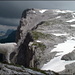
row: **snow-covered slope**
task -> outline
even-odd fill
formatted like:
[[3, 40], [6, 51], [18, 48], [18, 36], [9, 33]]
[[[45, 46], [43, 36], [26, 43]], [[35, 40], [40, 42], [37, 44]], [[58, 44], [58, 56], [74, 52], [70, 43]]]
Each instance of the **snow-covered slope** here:
[[75, 48], [74, 49], [75, 44], [75, 40], [72, 40], [70, 39], [68, 40], [63, 43], [58, 44], [56, 47], [57, 48], [55, 48], [50, 52], [54, 52], [57, 51], [57, 54], [55, 56], [52, 60], [49, 60], [51, 61], [46, 64], [43, 64], [45, 65], [41, 68], [44, 70], [52, 70], [56, 72], [59, 72], [65, 70], [65, 66], [68, 64], [70, 64], [74, 62], [75, 62], [75, 60], [69, 61], [61, 60], [62, 56], [64, 56], [64, 55], [69, 53], [73, 51]]
[[[69, 17], [72, 19], [69, 19], [69, 18], [64, 21], [65, 22], [70, 23], [68, 24], [70, 28], [71, 33], [70, 31], [69, 33], [67, 28], [67, 30], [65, 30], [65, 28], [62, 30], [59, 29], [53, 32], [55, 33], [52, 33], [53, 35], [58, 36], [66, 36], [66, 41], [62, 42], [64, 43], [59, 43], [59, 44], [54, 46], [55, 48], [51, 50], [51, 54], [53, 52], [57, 52], [53, 59], [52, 58], [49, 62], [45, 63], [41, 69], [46, 70], [52, 70], [56, 72], [60, 72], [65, 70], [66, 69], [65, 66], [70, 64], [75, 63], [75, 60], [72, 60], [68, 61], [62, 60], [62, 57], [65, 55], [70, 53], [74, 51], [75, 47], [75, 32], [72, 31], [75, 31], [75, 28], [74, 29], [75, 25], [75, 16], [74, 18], [75, 14], [73, 14], [73, 11], [69, 11], [65, 10], [67, 11], [62, 10], [64, 11], [57, 10], [53, 11], [61, 14], [65, 13], [64, 14], [70, 13], [72, 17]], [[64, 15], [63, 16], [61, 15], [59, 16], [57, 16], [56, 19], [62, 19], [62, 18]], [[66, 31], [64, 32], [65, 33], [61, 33], [59, 32], [61, 31]], [[68, 25], [64, 26], [67, 27], [67, 26]], [[63, 20], [65, 19], [64, 17]], [[74, 30], [72, 30], [73, 28]], [[61, 30], [59, 31], [58, 30], [59, 30]]]

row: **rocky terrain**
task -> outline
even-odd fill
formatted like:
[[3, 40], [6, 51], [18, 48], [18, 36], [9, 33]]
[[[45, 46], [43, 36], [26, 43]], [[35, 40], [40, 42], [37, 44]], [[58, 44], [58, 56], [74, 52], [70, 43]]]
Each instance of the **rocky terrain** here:
[[[23, 51], [19, 53], [22, 54], [17, 56], [19, 57], [18, 62], [19, 64], [23, 64], [24, 62], [24, 65], [30, 62], [30, 60], [32, 60], [31, 56], [34, 57], [33, 56], [32, 52], [33, 54], [34, 52], [28, 49], [28, 46], [29, 42], [34, 41], [40, 40], [42, 42], [37, 44], [44, 47], [41, 47], [41, 49], [38, 47], [35, 52], [36, 58], [35, 62], [38, 61], [37, 64], [38, 62], [37, 66], [40, 68], [42, 67], [45, 62], [46, 64], [46, 61], [49, 61], [54, 56], [56, 52], [50, 54], [50, 51], [54, 46], [55, 45], [64, 41], [65, 40], [67, 39], [63, 36], [62, 37], [58, 37], [54, 35], [53, 36], [50, 32], [53, 30], [50, 30], [53, 29], [53, 27], [51, 28], [51, 25], [49, 25], [49, 21], [47, 20], [51, 19], [54, 24], [54, 22], [56, 19], [57, 25], [59, 21], [59, 23], [61, 23], [59, 19], [57, 22], [57, 19], [54, 18], [58, 16], [55, 14], [54, 15], [52, 10], [48, 11], [45, 12], [47, 13], [43, 13], [43, 14], [38, 11], [42, 11], [38, 9], [28, 9], [24, 11], [21, 18], [20, 25], [18, 28], [17, 33], [17, 40], [16, 40], [18, 43], [20, 51]], [[54, 26], [56, 29], [56, 22]], [[26, 59], [25, 62], [23, 58], [26, 58]], [[30, 52], [27, 53], [26, 50]], [[20, 60], [21, 58], [21, 62], [19, 62]], [[53, 33], [54, 31], [55, 30], [54, 28]], [[30, 58], [27, 58], [28, 56]], [[28, 64], [27, 68], [29, 66]], [[53, 18], [54, 20], [52, 20]], [[24, 48], [23, 46], [24, 44]], [[27, 54], [25, 54], [26, 52]], [[29, 54], [31, 53], [31, 55]], [[22, 49], [23, 48], [25, 49]], [[41, 59], [38, 59], [39, 58]]]
[[58, 75], [58, 74], [54, 72], [47, 70], [49, 71], [38, 70], [40, 69], [35, 69], [31, 68], [33, 69], [29, 68], [24, 68], [26, 67], [18, 65], [6, 64], [0, 63], [0, 74], [3, 75]]
[[[34, 67], [45, 70], [52, 70], [61, 74], [69, 74], [70, 70], [72, 73], [71, 73], [72, 75], [75, 71], [74, 70], [74, 65], [73, 67], [75, 60], [74, 62], [75, 57], [74, 52], [75, 54], [74, 50], [75, 44], [75, 19], [74, 15], [75, 17], [75, 12], [67, 10], [56, 10], [40, 9], [29, 9], [25, 10], [22, 14], [21, 21], [20, 19], [20, 24], [17, 30], [17, 34], [16, 41], [18, 43], [18, 47], [19, 53], [17, 57], [17, 61], [16, 63], [20, 65], [22, 65], [26, 67]], [[31, 47], [29, 47], [29, 44], [31, 41], [32, 43]], [[20, 61], [21, 59], [21, 63]], [[73, 66], [70, 66], [71, 65]], [[67, 70], [69, 71], [66, 71]]]
[[[18, 54], [14, 63], [17, 64], [17, 65], [4, 64], [0, 62], [1, 74], [15, 74], [32, 75], [57, 75], [58, 72], [59, 74], [60, 75], [74, 75], [75, 73], [75, 13], [74, 11], [66, 10], [59, 10], [39, 9], [35, 9], [31, 8], [33, 9], [28, 9], [24, 10], [21, 17], [20, 24], [17, 29], [16, 38], [16, 42], [18, 45]], [[16, 66], [19, 65], [23, 65], [21, 66]], [[40, 72], [41, 71], [43, 72]]]

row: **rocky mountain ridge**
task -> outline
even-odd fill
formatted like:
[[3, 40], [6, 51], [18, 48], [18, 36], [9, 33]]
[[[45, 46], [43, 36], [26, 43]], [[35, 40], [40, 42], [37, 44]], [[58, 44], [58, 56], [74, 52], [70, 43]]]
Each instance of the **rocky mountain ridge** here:
[[[18, 43], [18, 47], [19, 53], [17, 57], [17, 64], [24, 65], [26, 67], [36, 67], [41, 69], [43, 66], [52, 60], [53, 61], [56, 57], [59, 58], [63, 52], [65, 52], [66, 49], [59, 51], [55, 50], [52, 52], [50, 51], [54, 48], [56, 48], [56, 44], [57, 46], [60, 42], [60, 44], [64, 44], [67, 40], [68, 39], [70, 40], [68, 41], [73, 41], [75, 36], [75, 27], [74, 29], [75, 20], [74, 16], [75, 12], [67, 10], [56, 10], [40, 9], [29, 9], [25, 10], [22, 14], [21, 21], [20, 19], [20, 24], [17, 30], [17, 34], [16, 41]], [[60, 59], [61, 62], [64, 61], [65, 65], [62, 65], [65, 67], [66, 70], [65, 64], [66, 65], [67, 64], [65, 60], [64, 58], [64, 55], [63, 55], [62, 59], [64, 59], [64, 60], [63, 60]], [[31, 49], [29, 47], [29, 43], [32, 42], [33, 42]], [[65, 73], [65, 71], [62, 71], [61, 74]], [[74, 49], [74, 45], [72, 48]], [[67, 53], [69, 52], [67, 49]], [[46, 68], [44, 69], [47, 69], [47, 67], [45, 66]], [[35, 50], [32, 49], [35, 48]], [[73, 59], [75, 58], [73, 57], [72, 57]], [[71, 61], [70, 61], [71, 63], [73, 62]], [[21, 63], [20, 61], [21, 59]], [[57, 63], [56, 65], [58, 65]], [[54, 66], [53, 64], [52, 66]], [[54, 70], [53, 68], [52, 70]]]

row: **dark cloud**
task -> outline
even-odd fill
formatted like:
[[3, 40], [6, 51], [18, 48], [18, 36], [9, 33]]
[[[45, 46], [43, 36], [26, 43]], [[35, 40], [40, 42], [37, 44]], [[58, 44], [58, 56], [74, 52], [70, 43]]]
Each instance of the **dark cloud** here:
[[13, 18], [15, 17], [16, 18], [20, 17], [20, 12], [17, 8], [17, 5], [15, 8], [14, 5], [12, 2], [7, 2], [9, 1], [5, 2], [0, 2], [0, 17]]
[[19, 18], [15, 19], [17, 18], [4, 18], [0, 17], [0, 24], [4, 25], [13, 26], [18, 26], [19, 24], [20, 19]]
[[20, 18], [23, 11], [28, 8], [36, 8], [43, 9], [41, 8], [50, 9], [65, 9], [74, 10], [75, 5], [75, 1], [0, 1], [0, 24], [5, 25], [20, 25], [18, 23], [20, 22], [18, 22]]
[[41, 8], [54, 9], [74, 9], [75, 5], [75, 1], [1, 1], [0, 4], [0, 15], [1, 17], [14, 18], [20, 18], [23, 11], [24, 10], [28, 8]]
[[20, 18], [23, 11], [28, 8], [36, 7], [38, 4], [35, 3], [37, 2], [27, 1], [4, 1], [6, 2], [2, 1], [4, 2], [0, 2], [0, 17], [14, 18]]

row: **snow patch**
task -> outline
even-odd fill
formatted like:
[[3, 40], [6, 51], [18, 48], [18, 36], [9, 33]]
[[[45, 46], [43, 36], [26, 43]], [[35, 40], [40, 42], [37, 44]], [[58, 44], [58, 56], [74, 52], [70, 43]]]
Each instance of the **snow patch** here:
[[70, 25], [71, 27], [75, 27], [75, 25]]
[[36, 42], [40, 43], [41, 41], [40, 40], [36, 40]]
[[45, 70], [51, 70], [57, 72], [63, 71], [65, 69], [65, 65], [71, 64], [71, 63], [75, 62], [75, 61], [69, 61], [61, 60], [60, 61], [61, 57], [57, 57], [51, 60], [51, 61], [46, 64], [44, 64], [44, 66], [40, 69]]
[[58, 36], [65, 36], [70, 34], [64, 33], [52, 33], [53, 35]]
[[75, 20], [75, 19], [71, 19], [71, 20], [65, 22], [74, 22]]
[[44, 10], [39, 10], [40, 13], [43, 13], [48, 10], [46, 9], [42, 9]]
[[68, 21], [65, 22], [74, 22], [75, 21], [75, 17], [73, 13], [71, 14], [72, 16], [74, 18]]
[[33, 13], [36, 13], [36, 11], [33, 11]]
[[61, 18], [61, 16], [57, 16], [56, 19]]
[[55, 12], [60, 13], [69, 13], [67, 12], [71, 13], [74, 11], [66, 10], [62, 10], [56, 9], [58, 10], [54, 10]]
[[60, 54], [63, 55], [68, 54], [68, 53], [73, 51], [74, 50], [75, 42], [74, 40], [68, 40], [63, 43], [56, 45], [56, 49], [55, 47], [51, 52], [58, 51], [56, 52], [60, 52], [56, 54], [56, 55]]
[[[71, 64], [71, 63], [75, 62], [75, 60], [71, 61], [69, 61], [61, 60], [62, 56], [71, 52], [75, 49], [74, 47], [75, 45], [75, 40], [71, 40], [73, 39], [71, 38], [69, 39], [63, 43], [61, 43], [55, 46], [57, 47], [55, 48], [50, 52], [54, 52], [57, 51], [58, 52], [55, 57], [46, 64], [44, 64], [44, 66], [40, 69], [45, 70], [52, 70], [56, 72], [59, 72], [64, 70], [65, 69], [65, 65]], [[74, 36], [73, 38], [75, 38]], [[59, 56], [58, 57], [58, 55], [59, 55]], [[56, 56], [57, 56], [57, 57], [56, 58]]]

